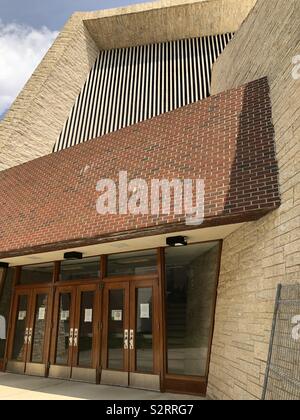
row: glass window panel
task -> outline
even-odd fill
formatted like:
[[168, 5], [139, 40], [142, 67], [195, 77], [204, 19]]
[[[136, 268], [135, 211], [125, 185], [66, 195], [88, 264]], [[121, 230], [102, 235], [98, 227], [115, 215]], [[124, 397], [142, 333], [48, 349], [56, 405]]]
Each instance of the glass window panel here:
[[136, 312], [137, 316], [135, 345], [136, 349], [136, 370], [140, 372], [150, 373], [153, 372], [153, 338], [152, 315], [152, 288], [137, 288], [137, 308]]
[[45, 336], [45, 331], [47, 316], [47, 312], [48, 294], [39, 294], [36, 299], [35, 318], [35, 322], [33, 332], [32, 350], [31, 361], [34, 363], [43, 363], [44, 342]]
[[7, 334], [8, 321], [10, 309], [12, 294], [12, 290], [13, 280], [12, 282], [13, 274], [13, 269], [3, 270], [2, 273], [0, 269], [0, 359], [3, 359], [5, 354], [5, 349]]
[[100, 257], [95, 257], [91, 258], [87, 258], [82, 260], [72, 261], [61, 261], [60, 280], [63, 281], [81, 280], [92, 279], [96, 279], [100, 278]]
[[124, 301], [124, 289], [117, 289], [115, 290], [110, 290], [109, 292], [108, 333], [108, 369], [123, 370], [124, 368]]
[[129, 253], [109, 255], [108, 258], [108, 276], [140, 275], [143, 275], [157, 272], [157, 250], [150, 250], [146, 251], [142, 251]]
[[12, 359], [16, 361], [24, 361], [25, 351], [25, 345], [24, 340], [27, 323], [28, 313], [28, 295], [23, 295], [19, 297], [17, 309], [16, 320], [13, 349]]
[[57, 334], [56, 357], [56, 364], [61, 365], [67, 365], [68, 363], [69, 348], [70, 328], [70, 321], [71, 301], [72, 297], [71, 293], [62, 293], [60, 296], [59, 310], [58, 329]]
[[94, 292], [82, 292], [81, 295], [81, 309], [79, 334], [78, 355], [78, 363], [80, 367], [92, 367], [92, 359], [93, 337], [93, 322], [94, 296]]
[[20, 280], [20, 284], [24, 285], [33, 284], [51, 283], [53, 279], [54, 265], [54, 263], [48, 263], [46, 264], [40, 264], [27, 266], [23, 266], [21, 272]]
[[186, 375], [205, 376], [209, 353], [210, 337], [217, 281], [217, 275], [219, 268], [219, 242], [215, 242], [176, 248], [166, 248], [166, 305], [167, 311], [166, 315], [167, 331], [167, 351], [168, 373]]

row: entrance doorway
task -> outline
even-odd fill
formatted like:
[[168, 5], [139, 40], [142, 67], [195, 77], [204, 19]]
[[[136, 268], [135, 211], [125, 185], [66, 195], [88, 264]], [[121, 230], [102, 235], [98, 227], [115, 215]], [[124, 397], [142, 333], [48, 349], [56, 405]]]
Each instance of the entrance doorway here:
[[8, 348], [6, 370], [12, 373], [32, 375], [110, 385], [115, 385], [161, 391], [161, 338], [158, 276], [125, 276], [120, 278], [107, 278], [93, 282], [88, 280], [62, 283], [58, 282], [48, 285], [17, 285], [15, 289], [11, 314], [11, 331]]
[[105, 282], [103, 304], [102, 364], [101, 383], [107, 385], [115, 385], [160, 391], [159, 327], [158, 286], [158, 279], [136, 280], [125, 280], [109, 281]]
[[13, 301], [8, 322], [8, 335], [5, 348], [4, 368], [9, 372], [62, 379], [154, 390], [205, 395], [209, 368], [217, 285], [221, 252], [221, 242], [208, 242], [189, 246], [118, 254], [72, 261], [36, 264], [15, 269]]
[[99, 284], [93, 284], [91, 285], [65, 286], [60, 286], [56, 288], [54, 304], [53, 319], [53, 325], [50, 358], [49, 377], [64, 379], [71, 379], [95, 383], [97, 382], [97, 366], [98, 362], [97, 351], [99, 344], [98, 324], [100, 299], [99, 294]]
[[50, 335], [51, 313], [52, 297], [51, 288], [41, 288], [31, 289], [22, 289], [16, 291], [13, 300], [11, 341], [8, 351], [8, 358], [7, 371], [17, 373], [39, 376], [46, 376], [49, 351]]

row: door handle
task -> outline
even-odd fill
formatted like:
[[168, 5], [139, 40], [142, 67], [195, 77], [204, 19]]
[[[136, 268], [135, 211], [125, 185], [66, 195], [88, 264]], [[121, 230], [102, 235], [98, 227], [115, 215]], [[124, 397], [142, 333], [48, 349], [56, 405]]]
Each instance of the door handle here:
[[24, 338], [24, 344], [27, 345], [28, 344], [28, 340], [29, 328], [26, 328]]
[[73, 346], [76, 347], [78, 346], [78, 329], [75, 329], [74, 332]]
[[72, 327], [70, 330], [69, 342], [69, 346], [72, 347], [73, 345], [73, 337], [74, 331]]
[[32, 337], [33, 329], [31, 328], [29, 329], [28, 338], [28, 344], [30, 345], [32, 341]]
[[128, 350], [128, 338], [129, 340], [128, 330], [124, 330], [124, 349], [127, 350]]
[[129, 342], [130, 350], [134, 350], [134, 330], [130, 330], [130, 338]]

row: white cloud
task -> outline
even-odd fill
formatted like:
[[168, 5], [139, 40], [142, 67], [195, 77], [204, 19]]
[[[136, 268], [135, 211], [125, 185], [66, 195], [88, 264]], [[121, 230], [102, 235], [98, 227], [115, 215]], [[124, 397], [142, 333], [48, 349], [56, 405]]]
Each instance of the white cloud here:
[[25, 84], [57, 36], [57, 32], [50, 31], [46, 26], [38, 29], [14, 23], [10, 24], [3, 24], [0, 18], [0, 115], [9, 107]]

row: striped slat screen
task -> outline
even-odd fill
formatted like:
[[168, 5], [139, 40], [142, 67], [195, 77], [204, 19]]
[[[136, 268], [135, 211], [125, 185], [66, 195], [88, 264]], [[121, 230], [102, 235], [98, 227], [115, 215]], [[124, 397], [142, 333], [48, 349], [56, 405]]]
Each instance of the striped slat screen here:
[[108, 133], [203, 99], [210, 95], [211, 73], [213, 64], [231, 39], [232, 33], [213, 36], [130, 48], [119, 49], [101, 52], [95, 64], [90, 72], [87, 80], [73, 107], [54, 148], [55, 152]]

